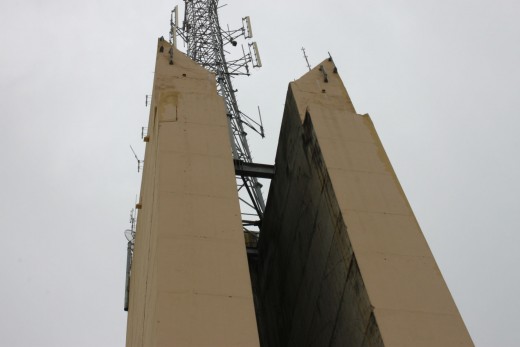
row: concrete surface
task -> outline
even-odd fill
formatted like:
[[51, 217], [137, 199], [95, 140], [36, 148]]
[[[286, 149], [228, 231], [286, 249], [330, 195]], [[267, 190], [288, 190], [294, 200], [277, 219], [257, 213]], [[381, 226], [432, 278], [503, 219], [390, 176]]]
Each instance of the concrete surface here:
[[127, 346], [230, 347], [259, 346], [255, 315], [241, 220], [225, 110], [223, 100], [216, 92], [215, 77], [179, 51], [174, 50], [174, 65], [169, 64], [169, 43], [159, 40], [145, 158], [136, 236], [135, 248], [131, 275], [127, 338]]
[[259, 246], [258, 274], [254, 276], [262, 336], [262, 347], [340, 346], [359, 347], [378, 346], [395, 347], [474, 346], [434, 259], [369, 117], [357, 114], [332, 61], [325, 60], [317, 67], [289, 86], [276, 159], [276, 175], [271, 184]]

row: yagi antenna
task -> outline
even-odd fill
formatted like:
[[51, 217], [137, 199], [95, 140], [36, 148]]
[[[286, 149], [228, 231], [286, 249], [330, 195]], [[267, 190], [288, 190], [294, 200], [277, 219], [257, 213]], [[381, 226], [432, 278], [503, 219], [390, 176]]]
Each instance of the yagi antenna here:
[[144, 163], [144, 160], [140, 160], [134, 150], [130, 144], [130, 146], [131, 150], [134, 155], [135, 159], [136, 158], [138, 166], [137, 167], [137, 171], [140, 172], [141, 164]]
[[301, 50], [302, 50], [302, 51], [307, 64], [307, 68], [308, 66], [309, 71], [311, 71], [311, 67], [308, 60], [308, 55], [307, 57], [305, 49], [303, 46]]

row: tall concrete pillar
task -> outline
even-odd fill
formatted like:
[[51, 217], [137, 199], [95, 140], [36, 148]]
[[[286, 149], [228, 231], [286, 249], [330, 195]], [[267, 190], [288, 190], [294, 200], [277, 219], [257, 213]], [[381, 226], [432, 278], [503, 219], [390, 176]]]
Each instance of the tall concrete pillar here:
[[232, 158], [226, 115], [223, 99], [217, 95], [214, 75], [192, 61], [174, 48], [174, 64], [170, 66], [169, 43], [159, 40], [147, 140], [134, 254], [131, 274], [127, 337], [127, 347], [173, 346], [177, 347], [206, 346], [236, 347], [259, 346], [257, 329]]
[[317, 67], [289, 86], [276, 158], [276, 173], [271, 185], [259, 245], [260, 258], [257, 290], [263, 337], [269, 347], [337, 346], [362, 347], [374, 346], [397, 347], [438, 347], [473, 346], [471, 339], [368, 115], [357, 114], [332, 61], [325, 60]]

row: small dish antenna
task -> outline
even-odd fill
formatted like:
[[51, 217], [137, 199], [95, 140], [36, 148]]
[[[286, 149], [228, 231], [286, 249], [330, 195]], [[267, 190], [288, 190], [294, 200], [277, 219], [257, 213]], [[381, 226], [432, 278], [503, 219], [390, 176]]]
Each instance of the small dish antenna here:
[[128, 229], [124, 231], [125, 238], [129, 241], [132, 242], [134, 242], [135, 238], [135, 231], [130, 229]]

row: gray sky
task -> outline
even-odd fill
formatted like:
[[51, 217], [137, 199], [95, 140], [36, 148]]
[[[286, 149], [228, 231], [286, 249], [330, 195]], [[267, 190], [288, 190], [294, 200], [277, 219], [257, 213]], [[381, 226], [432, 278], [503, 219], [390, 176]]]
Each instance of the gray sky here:
[[[241, 110], [252, 115], [260, 104], [268, 133], [265, 141], [249, 136], [255, 160], [272, 164], [288, 82], [307, 72], [300, 48], [304, 45], [313, 67], [331, 53], [358, 112], [370, 114], [476, 346], [520, 347], [517, 314], [520, 310], [520, 251], [519, 163], [520, 131], [518, 86], [520, 82], [520, 5], [519, 1], [410, 0], [274, 1], [230, 0], [221, 12], [221, 23], [239, 27], [243, 16], [250, 15], [264, 66], [250, 77], [235, 80]], [[128, 215], [139, 189], [139, 176], [129, 145], [144, 153], [139, 131], [147, 122], [148, 112], [143, 99], [151, 92], [157, 37], [169, 34], [169, 12], [179, 1], [91, 0], [1, 0], [0, 5], [0, 127], [2, 198], [0, 202], [0, 275], [0, 345], [14, 347], [49, 346], [124, 346], [127, 315], [123, 311], [126, 242], [122, 232], [128, 227]]]

